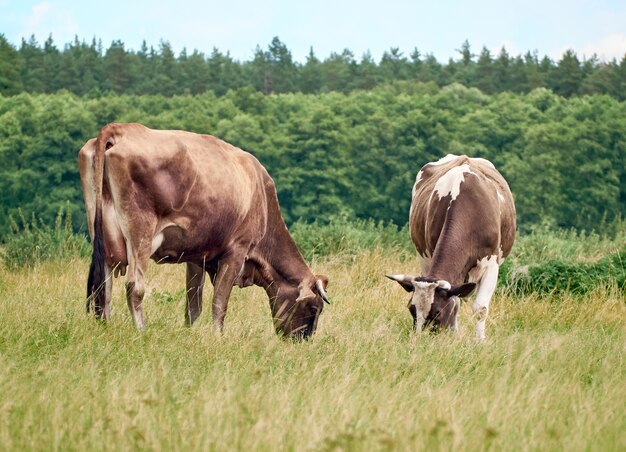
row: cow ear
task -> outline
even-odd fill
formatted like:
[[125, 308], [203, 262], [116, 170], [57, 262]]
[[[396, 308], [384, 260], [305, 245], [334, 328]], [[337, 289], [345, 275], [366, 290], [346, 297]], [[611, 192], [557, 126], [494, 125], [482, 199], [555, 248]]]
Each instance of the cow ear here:
[[327, 288], [329, 282], [329, 278], [327, 276], [323, 275], [319, 274], [321, 275], [315, 275], [316, 283], [317, 285], [317, 280], [320, 280], [322, 283], [324, 290]]
[[296, 298], [296, 302], [302, 302], [314, 299], [315, 298], [315, 294], [314, 293], [308, 285], [302, 285], [299, 290], [299, 295], [297, 299]]
[[467, 297], [476, 287], [476, 283], [466, 283], [459, 286], [452, 287], [451, 289], [447, 291], [448, 296], [457, 296], [461, 298]]
[[408, 292], [413, 292], [415, 289], [413, 283], [414, 277], [410, 275], [399, 274], [395, 275], [384, 275], [388, 278], [397, 282]]

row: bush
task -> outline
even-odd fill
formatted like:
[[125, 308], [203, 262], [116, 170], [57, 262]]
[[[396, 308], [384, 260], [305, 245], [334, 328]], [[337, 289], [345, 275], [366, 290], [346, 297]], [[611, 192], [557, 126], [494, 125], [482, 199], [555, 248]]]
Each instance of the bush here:
[[611, 254], [593, 263], [586, 263], [582, 262], [574, 263], [556, 259], [537, 264], [520, 267], [515, 267], [506, 261], [501, 270], [501, 281], [506, 288], [518, 294], [533, 293], [569, 293], [581, 295], [600, 287], [615, 287], [626, 292], [626, 249]]
[[510, 257], [519, 264], [533, 264], [559, 260], [570, 262], [594, 262], [602, 257], [613, 253], [626, 242], [626, 223], [622, 220], [617, 220], [611, 224], [616, 233], [612, 234], [600, 234], [593, 232], [577, 231], [573, 229], [560, 229], [556, 230], [541, 226], [533, 227], [530, 232], [517, 237]]
[[85, 236], [74, 234], [72, 230], [71, 217], [71, 210], [67, 208], [60, 208], [57, 214], [54, 227], [47, 225], [33, 214], [30, 221], [26, 220], [21, 208], [18, 212], [21, 227], [11, 216], [10, 220], [11, 232], [5, 239], [4, 247], [0, 252], [0, 256], [8, 269], [15, 269], [33, 266], [44, 261], [61, 261], [71, 258], [88, 256], [91, 251], [91, 247]]

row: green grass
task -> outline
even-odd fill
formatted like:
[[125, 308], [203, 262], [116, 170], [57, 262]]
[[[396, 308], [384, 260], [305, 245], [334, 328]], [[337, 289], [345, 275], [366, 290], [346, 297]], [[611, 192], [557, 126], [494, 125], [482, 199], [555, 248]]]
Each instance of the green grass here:
[[121, 280], [114, 281], [113, 319], [105, 325], [84, 315], [84, 294], [88, 260], [77, 258], [10, 271], [0, 266], [0, 444], [3, 450], [382, 450], [626, 450], [626, 368], [624, 364], [626, 303], [623, 292], [603, 288], [578, 296], [510, 295], [500, 291], [492, 302], [485, 345], [475, 342], [470, 306], [462, 306], [459, 335], [413, 335], [405, 291], [382, 276], [389, 272], [412, 272], [418, 267], [414, 260], [376, 249], [313, 261], [313, 270], [330, 275], [329, 295], [334, 303], [325, 309], [315, 338], [300, 344], [280, 340], [274, 335], [266, 295], [258, 288], [234, 289], [222, 337], [211, 332], [209, 292], [205, 294], [205, 311], [192, 329], [183, 327], [184, 266], [151, 266], [147, 278], [152, 291], [144, 300], [148, 326], [143, 334], [134, 329], [123, 298]]

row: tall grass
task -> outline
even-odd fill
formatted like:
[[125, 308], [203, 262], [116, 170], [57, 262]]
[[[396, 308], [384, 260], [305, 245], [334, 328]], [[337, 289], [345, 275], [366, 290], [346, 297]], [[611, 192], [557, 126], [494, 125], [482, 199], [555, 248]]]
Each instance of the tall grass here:
[[315, 222], [311, 224], [296, 222], [289, 230], [304, 256], [308, 260], [323, 257], [349, 257], [354, 256], [364, 250], [378, 249], [386, 249], [388, 253], [394, 253], [404, 259], [408, 256], [415, 256], [415, 249], [409, 237], [408, 226], [400, 228], [392, 224], [386, 224], [369, 220], [361, 220], [351, 221], [338, 219], [325, 224]]
[[541, 263], [552, 260], [560, 260], [574, 262], [591, 262], [596, 261], [607, 255], [626, 247], [626, 220], [618, 219], [605, 228], [614, 232], [610, 234], [601, 235], [595, 232], [577, 231], [573, 229], [563, 230], [565, 229], [554, 230], [542, 227], [536, 227], [528, 234], [517, 237], [512, 256], [515, 260], [524, 263]]
[[602, 288], [580, 296], [565, 294], [548, 298], [532, 294], [517, 298], [500, 292], [492, 302], [485, 344], [475, 343], [470, 306], [462, 305], [459, 334], [413, 335], [405, 291], [382, 276], [389, 271], [410, 272], [418, 267], [414, 257], [403, 258], [376, 247], [352, 253], [348, 266], [344, 257], [314, 257], [313, 271], [330, 275], [329, 293], [333, 302], [322, 314], [318, 332], [310, 342], [300, 344], [283, 341], [274, 335], [266, 295], [258, 288], [234, 289], [223, 337], [213, 334], [209, 307], [191, 329], [183, 326], [184, 266], [151, 266], [147, 275], [149, 292], [144, 303], [149, 326], [142, 334], [133, 328], [120, 281], [115, 281], [112, 320], [104, 325], [84, 315], [84, 294], [88, 260], [78, 257], [12, 270], [0, 266], [0, 440], [3, 450], [378, 450], [624, 450], [626, 446], [626, 368], [623, 361], [626, 336], [624, 293]]
[[519, 293], [549, 293], [566, 292], [577, 294], [589, 293], [599, 287], [616, 287], [622, 291], [626, 291], [626, 222], [618, 220], [610, 228], [616, 232], [611, 236], [570, 230], [548, 230], [536, 227], [530, 234], [518, 237], [510, 257], [505, 262], [500, 271], [500, 280], [501, 286]]
[[48, 225], [34, 215], [28, 220], [20, 209], [18, 213], [18, 219], [10, 218], [11, 233], [3, 239], [4, 245], [0, 252], [0, 257], [8, 268], [15, 269], [22, 267], [31, 267], [36, 264], [46, 261], [53, 261], [60, 262], [76, 256], [87, 256], [90, 252], [90, 245], [84, 236], [75, 234], [72, 229], [71, 213], [68, 206], [59, 210], [53, 226]]

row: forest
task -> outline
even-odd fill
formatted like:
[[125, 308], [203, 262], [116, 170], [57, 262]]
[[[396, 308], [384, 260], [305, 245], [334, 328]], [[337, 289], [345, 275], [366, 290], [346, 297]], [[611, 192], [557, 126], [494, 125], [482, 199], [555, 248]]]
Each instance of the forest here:
[[565, 51], [558, 62], [530, 51], [518, 56], [510, 55], [504, 47], [495, 55], [483, 46], [478, 54], [473, 53], [470, 43], [465, 40], [456, 51], [459, 57], [442, 64], [431, 54], [422, 54], [416, 46], [408, 54], [393, 46], [377, 62], [368, 51], [359, 57], [347, 48], [320, 60], [312, 47], [304, 63], [295, 62], [287, 45], [275, 36], [265, 49], [258, 45], [249, 61], [235, 61], [229, 54], [214, 47], [210, 56], [196, 50], [190, 53], [184, 48], [177, 56], [168, 41], [162, 40], [156, 48], [144, 42], [138, 51], [127, 49], [121, 40], [113, 41], [106, 49], [101, 41], [94, 38], [88, 43], [77, 38], [59, 49], [51, 36], [41, 45], [33, 35], [16, 48], [0, 33], [0, 94], [13, 95], [21, 92], [52, 93], [65, 89], [80, 96], [100, 96], [107, 93], [168, 96], [212, 92], [220, 97], [230, 90], [250, 86], [264, 94], [296, 92], [312, 94], [366, 90], [395, 81], [409, 80], [434, 83], [440, 87], [455, 83], [477, 88], [487, 95], [503, 92], [526, 93], [542, 86], [564, 97], [594, 94], [606, 94], [622, 101], [626, 99], [626, 55], [620, 60], [602, 61], [594, 55], [581, 60], [572, 49]]
[[[409, 60], [393, 49], [372, 67], [371, 85], [364, 84], [364, 60], [357, 64], [353, 57], [335, 55], [322, 62], [311, 56], [303, 66], [293, 62], [285, 45], [275, 38], [265, 51], [258, 48], [254, 61], [238, 63], [216, 50], [209, 58], [197, 53], [175, 57], [164, 41], [158, 51], [126, 51], [121, 42], [104, 51], [99, 44], [76, 41], [58, 52], [49, 38], [42, 49], [32, 40], [15, 49], [0, 36], [0, 237], [10, 232], [12, 222], [35, 215], [50, 225], [61, 208], [70, 213], [75, 231], [86, 231], [77, 163], [78, 149], [110, 121], [140, 122], [154, 128], [182, 129], [215, 135], [254, 154], [274, 177], [286, 223], [363, 219], [403, 226], [408, 220], [412, 183], [422, 165], [452, 152], [490, 159], [508, 180], [515, 197], [520, 231], [529, 231], [538, 226], [610, 233], [626, 215], [626, 88], [626, 60], [611, 63], [579, 62], [570, 51], [556, 64], [534, 58], [506, 57], [507, 72], [498, 72], [503, 56], [487, 58], [494, 85], [486, 85], [483, 54], [476, 61], [465, 42], [459, 60], [443, 65], [413, 55]], [[577, 81], [566, 90], [567, 67], [576, 68]], [[436, 77], [428, 77], [426, 67], [437, 67]], [[207, 81], [192, 81], [193, 76], [206, 75]], [[118, 51], [119, 67], [114, 65], [113, 52]], [[315, 59], [318, 71], [309, 72]], [[117, 69], [127, 71], [119, 80]], [[195, 60], [198, 72], [189, 69]]]

